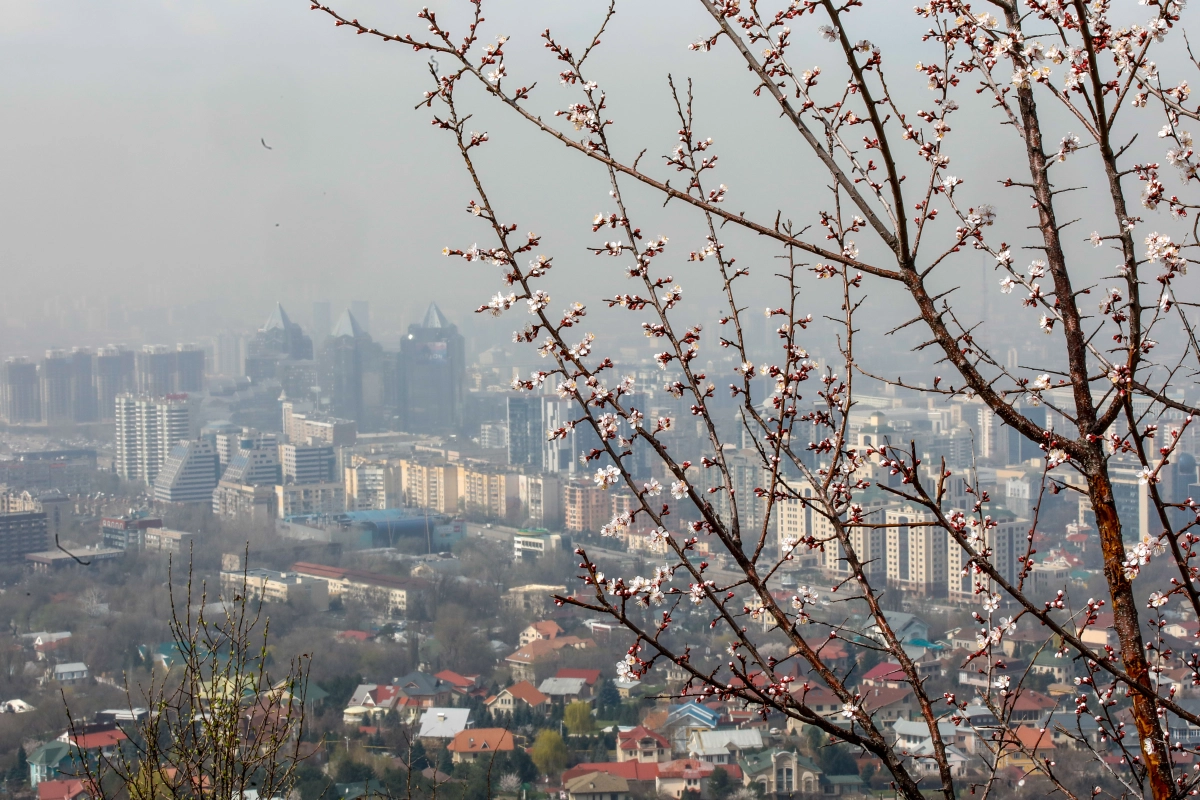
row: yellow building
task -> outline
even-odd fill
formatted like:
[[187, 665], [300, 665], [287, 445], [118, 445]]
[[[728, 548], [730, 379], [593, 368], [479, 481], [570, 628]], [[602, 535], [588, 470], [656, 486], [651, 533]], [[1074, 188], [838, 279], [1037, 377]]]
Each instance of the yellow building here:
[[400, 461], [402, 476], [403, 493], [406, 505], [416, 506], [440, 513], [453, 514], [457, 513], [459, 505], [460, 468], [457, 464], [421, 459], [404, 459]]

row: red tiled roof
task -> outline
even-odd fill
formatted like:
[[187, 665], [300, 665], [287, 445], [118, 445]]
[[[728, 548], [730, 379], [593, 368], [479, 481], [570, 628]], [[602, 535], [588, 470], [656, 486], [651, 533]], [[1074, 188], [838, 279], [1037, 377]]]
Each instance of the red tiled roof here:
[[657, 777], [659, 772], [657, 763], [645, 763], [637, 761], [628, 761], [624, 762], [611, 762], [581, 763], [564, 772], [562, 779], [564, 783], [580, 775], [596, 772], [604, 772], [630, 781], [653, 782]]
[[624, 750], [634, 750], [638, 749], [640, 740], [646, 738], [650, 738], [654, 740], [663, 748], [669, 748], [670, 744], [664, 737], [642, 725], [640, 725], [629, 731], [618, 733], [618, 748]]
[[57, 779], [40, 781], [37, 787], [37, 794], [38, 800], [72, 800], [82, 794], [88, 794], [81, 779]]
[[533, 707], [537, 707], [542, 705], [549, 701], [549, 696], [543, 693], [528, 681], [521, 681], [507, 688], [510, 694], [516, 699], [520, 700]]
[[447, 746], [448, 751], [460, 753], [485, 753], [499, 751], [510, 751], [514, 749], [514, 740], [512, 735], [508, 730], [500, 728], [479, 728], [460, 731]]
[[1056, 701], [1046, 695], [1031, 689], [1027, 689], [1020, 692], [1014, 700], [1013, 705], [1013, 710], [1040, 710], [1050, 708], [1056, 705]]
[[893, 662], [885, 662], [877, 665], [865, 674], [861, 680], [887, 681], [898, 682], [906, 679], [906, 676], [900, 664]]
[[477, 682], [477, 676], [464, 676], [447, 669], [435, 674], [434, 677], [449, 683], [457, 689], [468, 689], [474, 687]]
[[564, 632], [557, 622], [550, 620], [541, 620], [531, 624], [530, 627], [534, 628], [537, 632], [546, 638], [553, 638]]
[[898, 688], [888, 688], [884, 687], [872, 688], [868, 691], [863, 693], [862, 703], [865, 708], [877, 710], [893, 704], [904, 701], [907, 697], [914, 696], [914, 692], [910, 686], [906, 685]]
[[89, 750], [112, 746], [128, 739], [127, 735], [119, 729], [110, 730], [84, 734], [71, 737], [71, 741], [79, 748], [83, 750]]
[[600, 670], [583, 669], [573, 668], [563, 668], [556, 673], [555, 677], [562, 678], [575, 678], [582, 679], [590, 686], [595, 684], [599, 679], [601, 674]]

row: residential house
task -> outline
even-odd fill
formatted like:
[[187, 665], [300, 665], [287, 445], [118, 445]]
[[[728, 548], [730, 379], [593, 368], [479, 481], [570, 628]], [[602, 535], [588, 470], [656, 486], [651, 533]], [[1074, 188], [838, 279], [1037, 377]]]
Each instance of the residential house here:
[[49, 677], [53, 681], [63, 685], [75, 685], [87, 681], [90, 675], [87, 665], [81, 662], [71, 662], [55, 665], [52, 669]]
[[762, 749], [764, 745], [760, 731], [754, 728], [748, 729], [723, 729], [712, 731], [697, 731], [692, 734], [688, 743], [688, 753], [689, 757], [719, 765], [736, 764], [745, 751], [754, 751]]
[[688, 742], [694, 732], [708, 730], [714, 730], [718, 727], [720, 716], [718, 712], [695, 701], [690, 701], [683, 704], [669, 706], [667, 717], [661, 729], [671, 742], [673, 753], [686, 754]]
[[486, 696], [487, 690], [482, 681], [481, 676], [476, 675], [470, 676], [464, 676], [450, 670], [444, 670], [434, 674], [434, 677], [449, 684], [455, 694], [482, 698]]
[[63, 741], [58, 740], [44, 743], [28, 755], [27, 761], [30, 771], [30, 783], [35, 789], [41, 781], [55, 780], [64, 771], [71, 771], [71, 750], [70, 745]]
[[808, 758], [800, 756], [795, 752], [779, 748], [771, 748], [767, 750], [743, 755], [738, 762], [743, 774], [743, 785], [748, 786], [759, 785], [765, 796], [796, 793], [813, 794], [821, 791], [822, 770]]
[[549, 697], [555, 705], [564, 705], [572, 702], [590, 697], [590, 692], [584, 678], [570, 678], [552, 677], [546, 679], [538, 686], [538, 690]]
[[491, 713], [506, 712], [512, 712], [521, 705], [528, 707], [532, 711], [540, 713], [546, 710], [550, 701], [549, 697], [541, 692], [532, 684], [527, 681], [521, 681], [502, 690], [496, 695], [488, 699], [485, 704]]
[[579, 775], [563, 783], [563, 789], [566, 793], [568, 800], [630, 800], [629, 782], [625, 778], [603, 772], [593, 772]]
[[88, 800], [93, 794], [88, 791], [83, 780], [69, 778], [71, 779], [59, 779], [42, 781], [37, 784], [37, 800]]
[[1045, 713], [1055, 708], [1059, 704], [1053, 698], [1031, 689], [1022, 689], [1012, 701], [1010, 720], [1014, 722], [1030, 724], [1035, 722]]
[[708, 782], [717, 767], [712, 764], [694, 759], [678, 759], [659, 764], [656, 782], [656, 792], [660, 797], [683, 798], [684, 792], [697, 793], [703, 798], [709, 797]]
[[451, 753], [453, 763], [459, 763], [491, 758], [494, 752], [511, 752], [515, 747], [513, 736], [508, 730], [499, 728], [464, 729], [455, 736], [447, 746], [447, 750]]
[[48, 654], [70, 644], [71, 633], [66, 631], [54, 632], [47, 632], [43, 631], [23, 636], [28, 642], [30, 639], [38, 660], [45, 660]]
[[420, 719], [417, 738], [427, 745], [439, 745], [454, 738], [457, 734], [470, 727], [470, 708], [435, 708], [424, 709]]
[[[925, 642], [929, 640], [929, 628], [927, 623], [917, 616], [908, 612], [887, 611], [884, 615], [887, 622], [893, 633], [901, 643], [920, 642]], [[870, 636], [879, 641], [883, 641], [883, 635], [877, 623], [872, 623], [869, 629]]]
[[[1094, 749], [1099, 750], [1105, 749], [1101, 740], [1104, 734], [1094, 716], [1087, 714], [1076, 715], [1072, 707], [1071, 709], [1047, 712], [1037, 721], [1036, 727], [1050, 732], [1055, 745], [1060, 747], [1083, 748], [1085, 743], [1079, 740], [1081, 734]], [[1168, 730], [1170, 741], [1182, 743], [1186, 748], [1193, 746], [1200, 741], [1200, 726], [1194, 726], [1185, 720], [1168, 714]], [[1196, 713], [1200, 710], [1200, 701], [1183, 699], [1176, 701], [1186, 710]]]
[[[892, 722], [892, 733], [895, 738], [895, 749], [905, 752], [915, 752], [924, 748], [927, 743], [932, 747], [932, 737], [927, 723], [918, 715], [913, 715], [917, 718], [911, 720], [899, 719]], [[964, 722], [960, 727], [947, 720], [938, 723], [938, 732], [944, 744], [948, 746], [952, 745], [967, 753], [974, 753], [979, 742], [976, 731]]]
[[[814, 713], [827, 719], [835, 720], [841, 717], [844, 704], [831, 690], [824, 686], [816, 685], [810, 685], [807, 689], [799, 688], [792, 691], [794, 699], [805, 706]], [[788, 732], [798, 734], [803, 732], [805, 724], [793, 717], [789, 716], [786, 725]]]
[[1058, 657], [1047, 648], [1036, 656], [1030, 667], [1030, 673], [1035, 674], [1049, 674], [1053, 682], [1058, 683], [1068, 682], [1069, 678], [1073, 675], [1073, 662], [1067, 658]]
[[631, 793], [643, 797], [652, 797], [655, 792], [655, 786], [658, 774], [658, 764], [633, 760], [622, 762], [585, 762], [570, 768], [563, 773], [562, 779], [564, 784], [581, 775], [602, 773], [622, 778], [627, 781]]
[[558, 636], [550, 640], [535, 640], [517, 650], [505, 659], [512, 671], [513, 678], [517, 680], [536, 680], [539, 670], [543, 675], [558, 661], [559, 651], [565, 648], [584, 649], [596, 646], [592, 639], [584, 639], [574, 636]]
[[[923, 777], [937, 777], [940, 773], [940, 767], [936, 757], [934, 744], [932, 737], [928, 737], [918, 745], [900, 754], [910, 762], [911, 773]], [[947, 745], [944, 750], [947, 765], [953, 777], [963, 777], [966, 773], [969, 759], [963, 751], [953, 745]]]
[[1052, 758], [1056, 749], [1051, 731], [1031, 726], [1019, 726], [1002, 732], [1002, 740], [996, 763], [998, 769], [1013, 767], [1028, 773], [1036, 768], [1034, 757], [1041, 761], [1047, 758]]
[[885, 727], [896, 720], [901, 719], [910, 719], [916, 707], [915, 694], [909, 685], [898, 688], [874, 688], [864, 692], [860, 702], [864, 710], [869, 714], [873, 715], [877, 724], [882, 723]]
[[397, 679], [394, 683], [401, 696], [407, 700], [409, 705], [424, 708], [447, 706], [453, 693], [454, 688], [452, 684], [427, 673], [416, 671]]
[[542, 620], [531, 624], [522, 631], [519, 636], [519, 645], [523, 647], [534, 641], [541, 640], [551, 640], [564, 633], [563, 629], [554, 620]]
[[907, 683], [907, 677], [900, 664], [893, 662], [882, 662], [864, 674], [860, 680], [860, 685], [865, 687], [880, 688], [900, 688], [901, 684]]
[[635, 691], [641, 686], [641, 681], [637, 680], [623, 680], [619, 679], [613, 681], [614, 688], [617, 690], [619, 696], [623, 699], [629, 699], [634, 696]]
[[408, 704], [401, 698], [398, 686], [387, 684], [360, 684], [353, 693], [348, 705], [343, 713], [343, 723], [351, 725], [357, 725], [372, 720], [377, 720], [392, 710], [398, 711]]
[[658, 763], [665, 762], [671, 759], [671, 751], [670, 742], [663, 736], [643, 726], [639, 725], [627, 731], [618, 731], [617, 740], [617, 762], [636, 761], [644, 763]]
[[601, 671], [596, 669], [570, 668], [561, 668], [555, 673], [554, 677], [561, 678], [576, 678], [583, 679], [585, 683], [586, 696], [589, 697], [593, 695], [601, 676]]

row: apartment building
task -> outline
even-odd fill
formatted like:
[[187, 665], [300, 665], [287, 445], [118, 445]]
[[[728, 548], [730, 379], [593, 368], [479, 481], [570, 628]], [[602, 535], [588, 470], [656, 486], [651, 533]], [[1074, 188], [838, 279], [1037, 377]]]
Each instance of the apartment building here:
[[459, 506], [460, 469], [458, 465], [444, 462], [416, 458], [401, 460], [402, 479], [405, 504], [424, 508], [441, 513], [453, 514], [458, 512]]
[[392, 616], [401, 616], [407, 611], [410, 593], [422, 585], [420, 581], [361, 570], [329, 566], [306, 562], [300, 562], [293, 565], [292, 572], [302, 576], [327, 581], [329, 599], [341, 599], [359, 603]]
[[489, 518], [506, 518], [511, 510], [519, 508], [520, 498], [519, 494], [518, 477], [516, 473], [480, 467], [467, 467], [460, 470], [460, 491], [462, 504], [467, 513], [480, 514]]
[[329, 598], [328, 585], [325, 580], [293, 573], [257, 568], [244, 571], [237, 570], [221, 571], [220, 576], [221, 587], [225, 598], [230, 599], [241, 595], [244, 589], [247, 598], [255, 600], [260, 598], [265, 602], [301, 602], [309, 604], [316, 609], [327, 608]]

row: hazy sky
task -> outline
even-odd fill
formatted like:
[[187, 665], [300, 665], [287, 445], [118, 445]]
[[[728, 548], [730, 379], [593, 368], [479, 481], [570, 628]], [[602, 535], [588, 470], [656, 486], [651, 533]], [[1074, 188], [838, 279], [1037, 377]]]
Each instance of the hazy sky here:
[[[339, 30], [302, 0], [94, 3], [75, 0], [44, 3], [0, 0], [0, 99], [5, 147], [0, 148], [0, 268], [5, 278], [1, 311], [35, 320], [49, 297], [62, 306], [122, 297], [128, 307], [201, 304], [219, 324], [257, 325], [278, 298], [307, 326], [311, 300], [368, 299], [376, 329], [393, 331], [413, 320], [432, 299], [459, 320], [498, 288], [493, 268], [444, 260], [441, 247], [488, 242], [486, 228], [461, 210], [474, 197], [447, 136], [429, 126], [430, 110], [413, 108], [428, 81], [422, 57], [405, 48]], [[800, 139], [776, 118], [768, 100], [752, 97], [753, 82], [726, 42], [711, 54], [690, 53], [686, 45], [714, 28], [693, 0], [642, 0], [623, 4], [595, 61], [595, 78], [608, 90], [616, 144], [627, 157], [648, 147], [647, 161], [665, 178], [660, 158], [676, 140], [665, 75], [696, 78], [697, 133], [715, 138], [732, 207], [772, 220], [778, 207], [807, 224], [826, 202], [825, 179]], [[545, 235], [544, 251], [555, 256], [554, 305], [624, 291], [620, 259], [595, 258], [582, 248], [604, 240], [588, 230], [593, 213], [612, 210], [602, 172], [528, 129], [495, 104], [479, 102], [471, 127], [491, 132], [480, 162], [504, 218]], [[577, 48], [605, 8], [593, 0], [487, 0], [486, 38], [510, 34], [508, 70], [520, 82], [540, 80], [532, 105], [547, 115], [574, 97], [556, 81], [558, 67], [537, 37], [548, 26]], [[980, 198], [1014, 210], [1028, 207], [1022, 198], [970, 181], [976, 174], [996, 179], [996, 163], [1021, 155], [1015, 137], [983, 103], [956, 122], [956, 168]], [[935, 52], [916, 40], [925, 27], [907, 3], [888, 0], [853, 18], [862, 36], [884, 46], [901, 94], [917, 107], [930, 96], [910, 64]], [[704, 307], [716, 305], [707, 267], [685, 264], [686, 252], [704, 245], [696, 219], [646, 193], [632, 191], [633, 209], [646, 233], [672, 236], [673, 273], [684, 282], [688, 300]], [[389, 30], [419, 32], [418, 2], [346, 2], [345, 13]], [[766, 280], [777, 252], [744, 235], [730, 237], [743, 263], [756, 265], [750, 305], [761, 307], [777, 297]], [[837, 52], [820, 39], [810, 18], [797, 25], [793, 63], [834, 64]], [[967, 302], [979, 309], [982, 285], [1000, 302], [993, 276], [980, 277], [981, 256], [969, 252], [951, 279], [970, 288]], [[449, 22], [468, 7], [457, 1], [430, 3]], [[1056, 141], [1072, 124], [1054, 117], [1048, 137]], [[506, 340], [513, 321], [483, 327]], [[812, 300], [817, 315], [826, 289], [818, 286]], [[1147, 12], [1129, 3], [1134, 20]], [[1112, 267], [1096, 262], [1097, 276]]]

